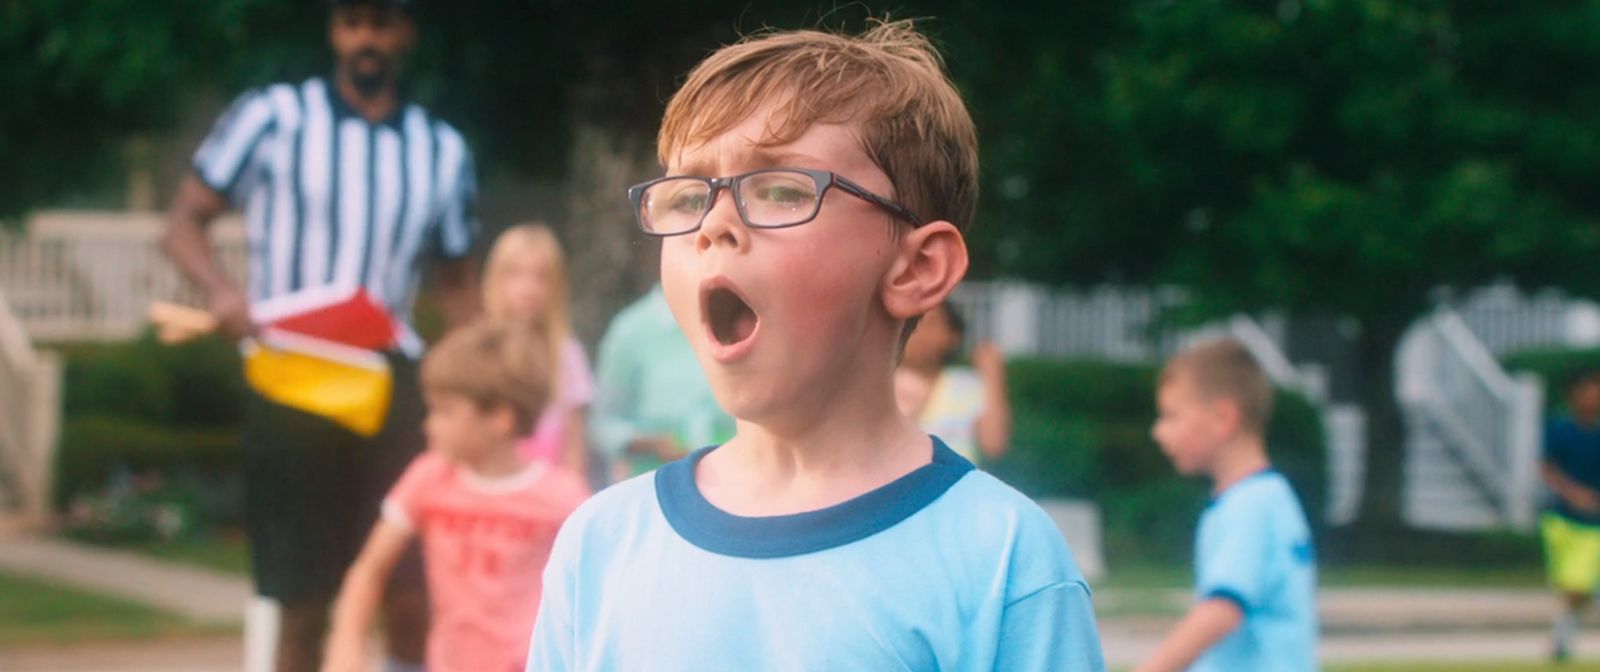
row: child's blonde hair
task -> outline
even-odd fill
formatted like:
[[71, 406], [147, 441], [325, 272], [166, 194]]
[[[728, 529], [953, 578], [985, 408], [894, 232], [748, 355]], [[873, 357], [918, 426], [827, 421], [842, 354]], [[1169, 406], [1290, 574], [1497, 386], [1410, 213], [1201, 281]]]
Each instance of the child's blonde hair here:
[[658, 138], [659, 160], [666, 167], [682, 152], [711, 140], [742, 122], [764, 105], [779, 105], [763, 144], [777, 145], [793, 141], [815, 124], [857, 124], [862, 147], [895, 186], [892, 196], [924, 222], [946, 220], [965, 231], [974, 215], [978, 190], [977, 134], [966, 107], [945, 72], [942, 59], [926, 37], [914, 30], [911, 20], [878, 23], [858, 37], [810, 30], [755, 35], [719, 50], [698, 64], [668, 104]]
[[568, 278], [563, 250], [553, 230], [544, 223], [531, 222], [510, 226], [499, 235], [488, 255], [482, 291], [486, 317], [496, 321], [521, 320], [506, 307], [501, 288], [512, 259], [529, 254], [541, 255], [548, 273], [549, 299], [543, 314], [534, 319], [531, 326], [540, 332], [547, 349], [552, 389], [558, 385], [563, 351], [571, 333]]
[[1159, 384], [1166, 385], [1181, 377], [1204, 399], [1228, 399], [1238, 406], [1244, 429], [1259, 434], [1264, 432], [1272, 414], [1274, 402], [1274, 389], [1254, 356], [1237, 340], [1225, 338], [1207, 342], [1188, 348], [1169, 359], [1160, 373]]
[[550, 364], [542, 335], [523, 323], [480, 321], [451, 331], [424, 356], [420, 372], [422, 390], [430, 394], [455, 394], [469, 399], [482, 410], [503, 406], [511, 408], [516, 416], [516, 433], [523, 436], [531, 431], [550, 395]]

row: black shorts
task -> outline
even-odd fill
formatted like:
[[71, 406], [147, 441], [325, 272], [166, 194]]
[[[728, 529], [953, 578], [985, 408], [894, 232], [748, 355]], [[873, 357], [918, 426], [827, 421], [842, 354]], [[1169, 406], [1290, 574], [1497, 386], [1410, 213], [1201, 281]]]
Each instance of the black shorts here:
[[[336, 595], [345, 574], [378, 519], [381, 501], [412, 459], [426, 447], [421, 425], [425, 412], [417, 380], [417, 363], [399, 355], [389, 357], [394, 381], [390, 408], [383, 428], [375, 437], [365, 438], [321, 417], [269, 401], [252, 391], [248, 400], [244, 432], [242, 473], [245, 523], [251, 543], [251, 558], [257, 594], [281, 600], [330, 599]], [[395, 582], [421, 587], [424, 583], [420, 557], [415, 541], [393, 573]]]

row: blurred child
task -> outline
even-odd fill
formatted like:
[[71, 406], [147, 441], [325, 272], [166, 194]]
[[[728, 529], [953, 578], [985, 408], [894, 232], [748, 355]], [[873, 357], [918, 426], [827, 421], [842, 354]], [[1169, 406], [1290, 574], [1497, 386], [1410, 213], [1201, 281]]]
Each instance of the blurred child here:
[[365, 670], [363, 644], [395, 563], [412, 535], [421, 535], [432, 614], [425, 664], [430, 671], [510, 672], [522, 669], [541, 591], [541, 575], [559, 526], [588, 493], [586, 485], [573, 473], [543, 461], [528, 461], [518, 454], [516, 444], [531, 428], [549, 390], [548, 351], [543, 340], [523, 324], [480, 323], [453, 331], [428, 353], [422, 364], [421, 380], [428, 410], [424, 426], [429, 450], [413, 462], [383, 503], [382, 516], [345, 579], [334, 609], [334, 624], [323, 669], [327, 672]]
[[733, 420], [720, 408], [689, 341], [674, 318], [659, 284], [621, 311], [610, 322], [598, 347], [597, 388], [590, 427], [592, 446], [611, 463], [611, 480], [618, 481], [651, 471], [696, 449], [727, 440], [733, 433]]
[[1586, 369], [1575, 374], [1567, 381], [1566, 396], [1568, 415], [1552, 420], [1545, 428], [1541, 475], [1556, 499], [1541, 518], [1541, 530], [1546, 553], [1548, 574], [1553, 587], [1563, 595], [1564, 607], [1554, 626], [1552, 657], [1559, 662], [1568, 659], [1580, 616], [1600, 582], [1600, 370]]
[[1212, 482], [1212, 499], [1200, 519], [1195, 550], [1197, 602], [1138, 671], [1238, 672], [1249, 670], [1296, 672], [1318, 669], [1314, 547], [1306, 516], [1288, 481], [1271, 467], [1263, 437], [1273, 406], [1273, 389], [1251, 354], [1236, 341], [1224, 340], [1192, 347], [1171, 359], [1160, 373], [1157, 396], [1159, 416], [1151, 433], [1180, 474], [1208, 476]]
[[917, 421], [924, 430], [943, 439], [957, 453], [974, 462], [998, 459], [1007, 451], [1012, 430], [1011, 408], [1007, 397], [1004, 359], [992, 343], [981, 343], [971, 352], [972, 367], [955, 366], [950, 362], [961, 346], [965, 331], [964, 321], [948, 301], [922, 317], [906, 344], [902, 361], [896, 373], [897, 402], [902, 412]]
[[770, 33], [718, 50], [696, 67], [667, 107], [658, 145], [666, 176], [629, 189], [642, 230], [662, 239], [662, 292], [725, 410], [737, 420], [734, 438], [604, 490], [576, 512], [555, 543], [530, 658], [529, 670], [1048, 670], [1100, 672], [1103, 667], [1089, 592], [1060, 532], [1041, 508], [922, 431], [895, 406], [894, 375], [908, 321], [939, 306], [967, 269], [962, 229], [974, 213], [978, 146], [972, 121], [930, 43], [906, 22], [879, 24], [858, 37], [810, 31]]
[[483, 290], [485, 312], [491, 320], [523, 321], [538, 330], [549, 350], [547, 361], [553, 362], [550, 398], [532, 433], [519, 443], [519, 451], [526, 457], [560, 464], [580, 476], [587, 471], [588, 459], [585, 437], [586, 410], [595, 390], [588, 361], [570, 326], [568, 281], [562, 248], [552, 230], [543, 224], [519, 224], [501, 232], [488, 256]]

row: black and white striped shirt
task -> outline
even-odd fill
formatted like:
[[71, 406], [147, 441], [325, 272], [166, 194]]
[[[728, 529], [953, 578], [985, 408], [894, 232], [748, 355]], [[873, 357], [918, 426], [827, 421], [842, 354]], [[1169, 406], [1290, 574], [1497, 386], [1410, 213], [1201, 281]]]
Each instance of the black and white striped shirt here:
[[[298, 85], [283, 83], [249, 91], [238, 97], [194, 154], [194, 167], [201, 180], [245, 212], [249, 252], [248, 293], [253, 303], [307, 289], [363, 287], [408, 325], [422, 259], [452, 260], [469, 254], [478, 228], [474, 211], [476, 180], [472, 155], [458, 131], [415, 104], [405, 104], [390, 118], [374, 124], [353, 111], [327, 80], [315, 77]], [[402, 348], [416, 354], [420, 343], [409, 328]]]

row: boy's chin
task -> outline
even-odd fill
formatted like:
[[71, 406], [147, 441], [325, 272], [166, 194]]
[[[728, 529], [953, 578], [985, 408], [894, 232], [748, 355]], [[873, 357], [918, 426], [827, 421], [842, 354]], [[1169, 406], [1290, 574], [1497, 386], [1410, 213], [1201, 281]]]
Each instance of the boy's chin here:
[[786, 418], [795, 414], [796, 404], [793, 400], [785, 400], [780, 393], [769, 385], [762, 386], [752, 381], [722, 380], [713, 377], [711, 388], [719, 406], [730, 418], [764, 427], [774, 427], [783, 425]]

